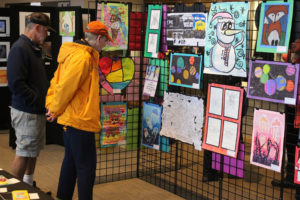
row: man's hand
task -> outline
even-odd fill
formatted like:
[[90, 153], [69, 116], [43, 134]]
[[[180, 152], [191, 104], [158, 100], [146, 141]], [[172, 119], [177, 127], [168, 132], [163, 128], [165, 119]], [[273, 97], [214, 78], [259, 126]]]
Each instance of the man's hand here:
[[46, 117], [47, 121], [52, 122], [56, 120], [56, 118], [52, 116], [52, 115], [49, 109], [48, 108], [48, 112], [46, 114], [47, 119]]

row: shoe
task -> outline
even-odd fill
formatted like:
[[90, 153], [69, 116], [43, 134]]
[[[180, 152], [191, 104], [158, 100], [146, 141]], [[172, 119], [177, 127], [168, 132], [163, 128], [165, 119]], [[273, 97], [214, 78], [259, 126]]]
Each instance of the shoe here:
[[280, 180], [272, 180], [271, 184], [273, 185], [271, 186], [277, 187], [292, 188], [296, 188], [296, 184], [292, 182], [291, 181], [291, 180], [286, 179], [283, 181], [283, 185]]

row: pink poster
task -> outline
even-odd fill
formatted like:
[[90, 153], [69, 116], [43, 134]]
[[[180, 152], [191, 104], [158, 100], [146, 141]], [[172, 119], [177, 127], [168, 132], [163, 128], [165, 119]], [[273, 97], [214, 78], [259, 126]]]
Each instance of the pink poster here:
[[271, 111], [260, 109], [255, 109], [254, 114], [252, 139], [250, 163], [264, 168], [274, 170], [272, 171], [280, 172], [281, 168], [283, 149], [284, 136], [285, 122], [285, 115], [278, 112]]

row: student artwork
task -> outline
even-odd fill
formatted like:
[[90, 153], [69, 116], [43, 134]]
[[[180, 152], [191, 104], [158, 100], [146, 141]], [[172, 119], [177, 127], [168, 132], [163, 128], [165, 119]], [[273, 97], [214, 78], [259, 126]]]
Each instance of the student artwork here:
[[159, 96], [163, 96], [165, 91], [168, 89], [168, 77], [169, 69], [168, 71], [169, 66], [168, 64], [168, 60], [164, 59], [149, 58], [149, 64], [152, 65], [160, 66], [159, 86], [159, 89], [157, 93]]
[[160, 71], [160, 67], [158, 66], [153, 65], [149, 65], [148, 67], [147, 65], [145, 81], [143, 91], [143, 95], [148, 96], [154, 97], [155, 95], [156, 90], [159, 77]]
[[243, 95], [244, 89], [237, 87], [224, 85], [212, 83], [208, 87], [207, 107], [206, 112], [206, 116], [205, 129], [203, 143], [202, 147], [208, 150], [225, 155], [236, 158], [237, 157], [238, 147], [240, 139], [240, 135], [241, 119], [242, 111]]
[[202, 73], [201, 66], [202, 60], [202, 56], [191, 54], [173, 53], [175, 54], [171, 54], [170, 68], [169, 79], [169, 84], [178, 86], [192, 88], [196, 89], [200, 89], [201, 85]]
[[[24, 34], [25, 30], [25, 25], [26, 17], [32, 14], [34, 12], [19, 12], [19, 35]], [[43, 12], [45, 14], [51, 19], [50, 14], [51, 13], [47, 13]]]
[[225, 2], [223, 3], [212, 3], [211, 5], [207, 23], [206, 28], [206, 39], [204, 55], [204, 73], [221, 75], [242, 77], [246, 77], [246, 30], [248, 11], [248, 3], [244, 2]]
[[134, 76], [134, 72], [135, 68], [133, 60], [130, 58], [115, 58], [103, 57], [99, 59], [99, 80], [102, 87], [111, 94], [118, 93], [120, 93], [122, 89], [129, 85]]
[[250, 59], [250, 64], [248, 81], [247, 96], [249, 98], [256, 99], [278, 103], [294, 105], [296, 104], [298, 84], [299, 68], [299, 64], [295, 64], [269, 61], [260, 60], [252, 61]]
[[146, 37], [145, 44], [144, 57], [148, 57], [157, 58], [158, 56], [159, 49], [160, 37], [162, 13], [162, 5], [148, 5], [148, 13], [147, 24]]
[[164, 97], [162, 119], [162, 128], [160, 134], [162, 136], [170, 137], [181, 141], [189, 144], [193, 144], [197, 150], [201, 150], [202, 136], [202, 131], [204, 116], [204, 108], [203, 99], [201, 99], [176, 93], [164, 92]]
[[7, 17], [0, 16], [0, 37], [9, 37], [10, 35], [10, 19], [11, 18]]
[[300, 184], [300, 156], [299, 158], [300, 154], [300, 149], [297, 145], [296, 147], [295, 154], [295, 162], [294, 177], [294, 183], [299, 184]]
[[97, 4], [97, 20], [102, 22], [108, 27], [108, 31], [111, 37], [114, 41], [115, 42], [108, 42], [107, 46], [103, 48], [103, 52], [104, 51], [127, 50], [128, 38], [128, 6], [127, 4], [117, 3], [106, 3], [102, 2]]
[[281, 165], [282, 159], [284, 138], [285, 120], [285, 114], [281, 114], [277, 112], [260, 109], [255, 109], [254, 112], [253, 126], [252, 141], [250, 161], [251, 164], [255, 165], [278, 172], [282, 171], [281, 170]]
[[110, 146], [126, 144], [126, 124], [127, 108], [126, 103], [120, 102], [109, 102], [105, 103], [101, 103], [101, 128], [102, 126], [101, 132], [100, 143], [101, 147], [106, 147]]
[[59, 35], [64, 36], [75, 36], [75, 11], [60, 11], [59, 14]]
[[196, 12], [194, 13], [168, 13], [167, 16], [167, 42], [168, 46], [204, 46], [205, 44], [205, 31], [207, 20], [207, 13], [202, 13]]
[[152, 148], [158, 150], [160, 150], [160, 145], [161, 139], [159, 134], [161, 127], [161, 115], [162, 107], [155, 104], [149, 103], [145, 103], [144, 101], [143, 105], [143, 109], [142, 130], [142, 137], [141, 144], [147, 147]]
[[292, 25], [293, 9], [293, 0], [288, 0], [286, 1], [271, 1], [263, 2], [261, 6], [260, 18], [259, 23], [258, 37], [256, 49], [257, 52], [282, 53], [288, 53], [288, 47], [290, 38], [290, 34]]
[[0, 67], [0, 87], [4, 87], [8, 86], [7, 75], [7, 67]]
[[7, 62], [8, 57], [10, 48], [10, 43], [8, 42], [0, 42], [0, 62]]
[[233, 158], [228, 156], [223, 155], [213, 152], [212, 153], [212, 169], [219, 170], [217, 171], [222, 171], [225, 173], [242, 178], [244, 177], [244, 169], [245, 149], [245, 144], [243, 143], [242, 142], [239, 146], [238, 155], [237, 153], [237, 158]]

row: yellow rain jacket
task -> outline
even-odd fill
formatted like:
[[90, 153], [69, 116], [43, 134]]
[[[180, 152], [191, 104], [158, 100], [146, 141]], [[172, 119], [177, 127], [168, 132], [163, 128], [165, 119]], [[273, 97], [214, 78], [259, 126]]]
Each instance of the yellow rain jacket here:
[[53, 116], [58, 118], [57, 121], [60, 124], [82, 130], [92, 132], [99, 132], [101, 127], [100, 120], [99, 97], [99, 83], [98, 66], [99, 54], [96, 50], [89, 46], [83, 44], [68, 42], [62, 44], [58, 57], [58, 67], [51, 82], [51, 84], [46, 97], [46, 108], [49, 109]]

